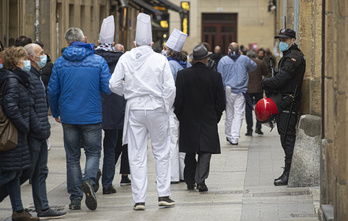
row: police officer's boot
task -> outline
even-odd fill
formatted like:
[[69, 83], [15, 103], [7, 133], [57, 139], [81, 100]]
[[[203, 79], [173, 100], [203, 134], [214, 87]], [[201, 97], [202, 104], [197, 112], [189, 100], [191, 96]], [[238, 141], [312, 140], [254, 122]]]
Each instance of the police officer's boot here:
[[291, 163], [285, 163], [285, 167], [282, 175], [278, 178], [274, 180], [274, 185], [277, 186], [287, 185], [288, 183], [289, 175], [290, 171]]

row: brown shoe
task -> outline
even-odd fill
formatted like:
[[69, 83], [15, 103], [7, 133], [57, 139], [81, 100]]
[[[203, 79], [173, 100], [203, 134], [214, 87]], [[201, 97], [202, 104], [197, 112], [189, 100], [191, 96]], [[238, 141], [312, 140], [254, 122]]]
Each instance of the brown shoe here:
[[41, 219], [37, 217], [33, 217], [27, 210], [25, 210], [21, 212], [13, 212], [12, 217], [12, 221], [32, 221], [36, 220], [38, 221]]

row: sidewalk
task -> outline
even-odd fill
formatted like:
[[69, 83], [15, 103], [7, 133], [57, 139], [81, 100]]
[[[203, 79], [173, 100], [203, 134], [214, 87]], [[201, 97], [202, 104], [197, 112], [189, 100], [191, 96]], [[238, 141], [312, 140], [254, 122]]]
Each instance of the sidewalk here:
[[[271, 133], [267, 127], [263, 127], [264, 136], [255, 134], [251, 137], [244, 136], [246, 124], [243, 123], [239, 145], [233, 146], [227, 143], [224, 134], [224, 115], [219, 125], [221, 148], [222, 154], [212, 156], [210, 174], [206, 181], [209, 191], [205, 193], [200, 193], [196, 190], [188, 191], [184, 183], [175, 184], [171, 185], [172, 199], [176, 200], [176, 206], [172, 208], [158, 208], [157, 203], [156, 180], [154, 160], [150, 147], [148, 151], [148, 191], [145, 211], [133, 211], [132, 208], [134, 204], [130, 186], [120, 186], [120, 174], [115, 175], [114, 184], [117, 194], [103, 195], [100, 189], [97, 194], [98, 206], [96, 211], [88, 211], [83, 199], [81, 211], [72, 211], [68, 209], [69, 202], [69, 196], [66, 191], [66, 180], [65, 153], [63, 145], [63, 138], [62, 127], [51, 118], [52, 134], [50, 139], [52, 148], [49, 152], [49, 175], [47, 179], [47, 187], [49, 203], [52, 208], [63, 209], [68, 213], [64, 220], [78, 221], [87, 220], [103, 220], [107, 221], [128, 220], [158, 221], [169, 220], [200, 220], [209, 221], [213, 220], [242, 221], [287, 221], [294, 220], [313, 221], [318, 220], [315, 211], [319, 201], [319, 188], [297, 188], [277, 187], [273, 186], [273, 180], [281, 175], [284, 162], [284, 155], [276, 128]], [[30, 184], [26, 183], [22, 187], [22, 198], [24, 207], [34, 210], [32, 200]], [[10, 221], [12, 212], [9, 198], [0, 203], [0, 220]], [[119, 165], [115, 170], [118, 174]], [[85, 160], [82, 153], [82, 163]], [[84, 163], [80, 164], [84, 167]]]

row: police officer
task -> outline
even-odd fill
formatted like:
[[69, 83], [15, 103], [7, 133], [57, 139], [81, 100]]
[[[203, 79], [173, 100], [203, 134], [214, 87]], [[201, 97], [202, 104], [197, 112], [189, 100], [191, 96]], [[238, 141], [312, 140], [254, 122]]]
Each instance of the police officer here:
[[289, 176], [293, 152], [296, 136], [296, 125], [298, 118], [298, 111], [300, 107], [301, 89], [306, 66], [306, 62], [303, 54], [295, 42], [296, 40], [296, 34], [294, 30], [290, 29], [281, 29], [279, 35], [274, 37], [280, 41], [279, 46], [279, 50], [284, 54], [278, 65], [278, 72], [273, 77], [262, 80], [262, 86], [266, 92], [267, 96], [278, 92], [282, 96], [282, 100], [280, 104], [282, 110], [277, 119], [277, 123], [278, 133], [280, 134], [281, 144], [285, 153], [285, 166], [283, 174], [278, 178], [273, 181], [275, 186], [287, 185]]

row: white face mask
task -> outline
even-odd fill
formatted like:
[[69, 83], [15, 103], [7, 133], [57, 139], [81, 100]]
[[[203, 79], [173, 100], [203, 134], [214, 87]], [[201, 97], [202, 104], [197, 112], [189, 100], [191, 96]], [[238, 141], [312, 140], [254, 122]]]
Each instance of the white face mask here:
[[167, 57], [166, 51], [163, 49], [162, 48], [161, 54], [166, 57]]

